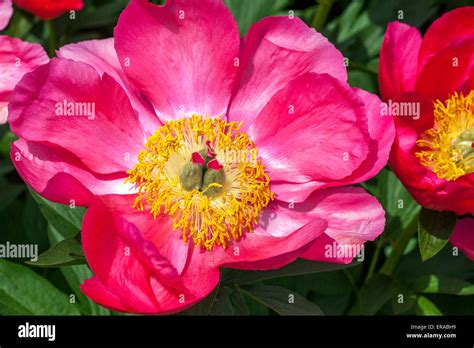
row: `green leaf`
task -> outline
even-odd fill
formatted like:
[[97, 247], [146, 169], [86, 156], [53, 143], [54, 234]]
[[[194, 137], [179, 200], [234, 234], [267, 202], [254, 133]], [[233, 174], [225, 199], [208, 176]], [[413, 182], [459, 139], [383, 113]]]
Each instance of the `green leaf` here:
[[[91, 278], [94, 275], [87, 265], [73, 265], [75, 266], [61, 267], [60, 269], [70, 287], [74, 292], [79, 301], [79, 306], [82, 313], [86, 315], [110, 315], [111, 313], [109, 310], [97, 304], [89, 298], [85, 296], [83, 292], [80, 289], [80, 285], [84, 283], [84, 280]], [[63, 240], [63, 237], [50, 225], [48, 225], [48, 234], [51, 244], [56, 244]]]
[[64, 238], [73, 238], [80, 231], [83, 217], [85, 212], [85, 208], [79, 207], [72, 207], [52, 202], [45, 199], [34, 192], [35, 191], [29, 190], [33, 197], [39, 205], [43, 214], [48, 221]]
[[223, 269], [222, 282], [225, 284], [250, 284], [262, 280], [288, 276], [292, 276], [323, 272], [328, 272], [342, 269], [355, 266], [359, 264], [357, 261], [347, 265], [341, 264], [318, 262], [300, 259], [299, 259], [294, 262], [280, 269], [268, 271], [247, 271], [228, 269]]
[[427, 298], [423, 296], [419, 296], [417, 299], [416, 307], [417, 313], [418, 315], [429, 316], [436, 316], [443, 315], [443, 314], [437, 306]]
[[416, 280], [413, 285], [414, 290], [418, 292], [427, 293], [435, 293], [457, 295], [461, 296], [474, 295], [474, 284], [458, 279], [446, 276], [440, 275], [431, 274], [431, 275], [421, 277]]
[[418, 229], [418, 235], [420, 250], [423, 261], [425, 261], [436, 255], [448, 242], [453, 231], [457, 220], [457, 214], [450, 212], [439, 212], [430, 210], [423, 208], [420, 214]]
[[417, 215], [419, 213], [420, 207], [414, 200], [397, 177], [390, 170], [384, 169], [377, 177], [378, 181], [377, 190], [371, 193], [375, 194], [379, 199], [386, 212], [387, 218], [385, 231], [381, 238], [396, 241], [403, 230], [404, 231], [410, 223]]
[[231, 11], [238, 23], [240, 34], [243, 35], [247, 32], [250, 26], [262, 18], [271, 14], [285, 7], [290, 2], [286, 0], [277, 0], [279, 1], [271, 0], [241, 0], [237, 1], [233, 0], [225, 0], [226, 4]]
[[348, 71], [348, 80], [351, 86], [361, 88], [374, 93], [378, 92], [377, 85], [377, 81], [376, 77], [372, 74], [366, 71], [352, 70], [352, 69]]
[[25, 14], [19, 11], [14, 11], [13, 15], [9, 23], [9, 24], [4, 33], [6, 35], [14, 37], [21, 38], [28, 34], [33, 28], [34, 22], [29, 21]]
[[255, 300], [265, 305], [281, 315], [323, 315], [322, 311], [317, 305], [298, 294], [282, 287], [261, 285], [252, 285], [250, 286], [245, 286], [239, 287], [241, 291]]
[[212, 315], [216, 316], [225, 315], [249, 315], [250, 311], [241, 293], [234, 287], [220, 286], [213, 291], [208, 297], [185, 311], [180, 313], [179, 315], [205, 315], [203, 316]]
[[373, 1], [374, 5], [369, 10], [369, 14], [371, 21], [380, 25], [385, 28], [388, 23], [397, 20], [416, 27], [420, 27], [431, 17], [436, 14], [439, 4], [434, 0], [412, 1], [414, 0], [385, 0], [381, 1]]
[[215, 302], [210, 313], [210, 315], [249, 315], [250, 312], [241, 293], [234, 288], [224, 286], [221, 287]]
[[86, 262], [83, 252], [82, 247], [78, 241], [74, 239], [65, 239], [52, 247], [40, 255], [36, 261], [30, 261], [26, 262], [27, 264], [38, 267], [47, 268], [54, 268], [72, 265], [85, 264]]
[[396, 272], [397, 279], [402, 280], [407, 283], [412, 283], [421, 277], [428, 276], [432, 274], [441, 275], [458, 279], [468, 280], [474, 277], [474, 263], [470, 260], [461, 252], [457, 249], [453, 249], [449, 247], [445, 247], [437, 256], [424, 262], [421, 259], [418, 253], [412, 253], [403, 257], [400, 262]]
[[25, 235], [23, 238], [31, 244], [37, 244], [39, 252], [42, 252], [48, 249], [49, 245], [50, 245], [47, 236], [46, 229], [47, 223], [38, 205], [29, 193], [26, 197], [26, 200], [21, 202], [23, 206], [22, 217], [22, 224]]
[[339, 20], [340, 28], [339, 33], [337, 38], [337, 42], [343, 42], [355, 35], [367, 25], [369, 24], [368, 18], [364, 18], [363, 16], [359, 17], [361, 11], [364, 5], [364, 0], [354, 0], [348, 5], [341, 16]]
[[25, 266], [16, 264], [5, 260], [0, 260], [0, 313], [4, 315], [80, 315], [76, 305], [70, 303], [68, 297], [57, 289], [51, 283], [34, 272]]
[[412, 310], [416, 303], [417, 298], [415, 294], [413, 294], [410, 290], [400, 287], [394, 287], [392, 294], [392, 308], [393, 314], [399, 315], [407, 312]]
[[369, 315], [373, 315], [377, 313], [382, 307], [391, 297], [393, 285], [393, 279], [383, 274], [375, 274], [368, 282], [360, 291], [360, 307], [359, 309], [362, 314]]

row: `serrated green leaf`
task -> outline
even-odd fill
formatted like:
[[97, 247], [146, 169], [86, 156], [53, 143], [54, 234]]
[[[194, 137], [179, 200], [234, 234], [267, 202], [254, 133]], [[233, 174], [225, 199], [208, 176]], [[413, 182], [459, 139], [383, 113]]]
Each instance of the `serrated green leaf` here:
[[461, 296], [474, 295], [474, 284], [472, 284], [463, 280], [441, 275], [432, 274], [430, 275], [421, 277], [416, 280], [413, 285], [414, 290], [418, 292], [427, 293], [431, 293], [448, 294]]
[[311, 261], [302, 259], [298, 259], [292, 263], [280, 269], [268, 271], [246, 271], [230, 269], [223, 269], [222, 282], [225, 284], [248, 284], [263, 280], [288, 276], [292, 276], [323, 272], [328, 272], [342, 269], [355, 266], [359, 264], [357, 261], [350, 264], [341, 264]]
[[85, 212], [85, 208], [77, 207], [72, 208], [69, 206], [56, 203], [46, 200], [30, 189], [30, 193], [39, 205], [43, 214], [48, 221], [64, 238], [73, 238], [80, 231], [83, 217]]
[[255, 285], [241, 286], [239, 289], [245, 294], [265, 305], [281, 315], [323, 315], [322, 311], [315, 303], [311, 302], [302, 296], [290, 290], [277, 286]]
[[427, 298], [423, 296], [419, 296], [417, 299], [416, 305], [417, 313], [418, 315], [429, 316], [438, 316], [443, 315], [443, 314], [437, 306], [431, 301]]
[[67, 296], [56, 288], [47, 280], [34, 272], [25, 266], [16, 264], [5, 260], [0, 260], [0, 313], [4, 315], [79, 315], [80, 313], [75, 304], [71, 304]]
[[441, 212], [430, 210], [424, 208], [421, 210], [418, 228], [418, 235], [420, 250], [423, 261], [425, 261], [435, 256], [447, 244], [456, 224], [457, 218], [457, 214], [450, 212]]

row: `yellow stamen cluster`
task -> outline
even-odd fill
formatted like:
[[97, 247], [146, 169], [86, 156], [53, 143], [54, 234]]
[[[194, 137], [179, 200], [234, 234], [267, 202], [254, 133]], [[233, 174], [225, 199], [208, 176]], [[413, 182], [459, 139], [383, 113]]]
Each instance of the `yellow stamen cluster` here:
[[449, 99], [444, 102], [436, 100], [434, 104], [434, 127], [428, 130], [416, 144], [423, 150], [416, 153], [422, 164], [431, 169], [439, 178], [443, 178], [449, 181], [455, 180], [464, 175], [474, 172], [474, 150], [473, 146], [474, 138], [474, 91], [471, 91], [466, 97], [462, 94], [454, 93]]
[[[148, 139], [143, 150], [138, 154], [138, 162], [134, 168], [130, 170], [127, 181], [136, 185], [139, 191], [134, 207], [141, 210], [148, 209], [154, 217], [162, 213], [169, 214], [173, 219], [173, 228], [181, 231], [184, 242], [192, 239], [195, 244], [211, 251], [216, 245], [226, 248], [231, 240], [237, 240], [247, 232], [251, 232], [258, 223], [260, 213], [273, 199], [273, 194], [270, 190], [268, 177], [264, 170], [264, 165], [255, 156], [255, 161], [226, 161], [228, 153], [257, 152], [256, 147], [247, 134], [239, 131], [241, 124], [234, 122], [227, 122], [218, 118], [206, 118], [194, 115], [189, 118], [168, 121]], [[206, 148], [208, 141], [216, 154], [216, 158], [223, 166], [225, 181], [223, 185], [210, 184], [221, 188], [216, 195], [209, 196], [197, 189], [186, 191], [180, 183], [179, 174], [181, 168], [190, 162], [193, 153]]]

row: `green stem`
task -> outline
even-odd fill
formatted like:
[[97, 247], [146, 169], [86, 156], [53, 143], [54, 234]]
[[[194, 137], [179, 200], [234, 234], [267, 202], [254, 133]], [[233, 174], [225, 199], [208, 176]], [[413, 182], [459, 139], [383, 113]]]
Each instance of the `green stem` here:
[[391, 276], [395, 270], [410, 240], [417, 231], [419, 215], [417, 214], [406, 228], [399, 237], [390, 255], [382, 267], [380, 272], [388, 276]]
[[316, 12], [312, 21], [312, 27], [316, 29], [319, 33], [322, 31], [326, 23], [328, 16], [329, 13], [333, 3], [333, 0], [319, 0], [319, 5], [317, 8]]
[[45, 21], [45, 34], [47, 38], [48, 49], [48, 53], [51, 58], [55, 55], [55, 51], [57, 47], [57, 42], [56, 33], [53, 21], [49, 20], [50, 21]]
[[351, 307], [347, 313], [349, 315], [356, 315], [360, 313], [360, 309], [362, 304], [362, 299], [360, 293], [360, 292], [355, 281], [349, 272], [345, 269], [343, 269], [344, 274], [346, 275], [350, 282], [353, 290], [355, 294], [355, 304]]

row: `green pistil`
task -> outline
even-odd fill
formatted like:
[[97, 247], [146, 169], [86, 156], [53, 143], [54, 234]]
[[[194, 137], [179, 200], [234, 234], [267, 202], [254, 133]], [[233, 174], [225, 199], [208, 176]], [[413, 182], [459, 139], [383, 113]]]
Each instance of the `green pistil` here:
[[207, 165], [211, 160], [215, 159], [208, 156], [208, 149], [206, 148], [197, 151], [204, 160], [204, 164], [197, 164], [192, 162], [192, 160], [181, 168], [179, 172], [179, 179], [183, 188], [187, 191], [200, 190], [205, 196], [211, 197], [221, 192], [225, 181], [225, 174], [222, 168], [218, 170], [212, 168], [208, 168]]

